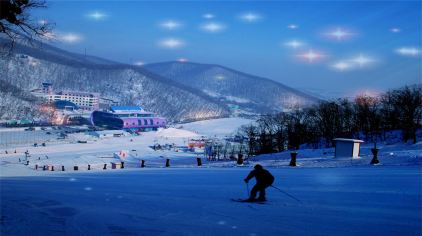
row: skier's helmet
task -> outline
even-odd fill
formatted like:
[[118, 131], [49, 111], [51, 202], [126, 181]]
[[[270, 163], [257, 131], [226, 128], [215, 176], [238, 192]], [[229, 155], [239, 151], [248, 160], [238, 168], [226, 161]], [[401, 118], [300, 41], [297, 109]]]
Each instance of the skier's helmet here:
[[254, 166], [254, 169], [257, 170], [261, 170], [264, 168], [259, 164], [258, 164]]

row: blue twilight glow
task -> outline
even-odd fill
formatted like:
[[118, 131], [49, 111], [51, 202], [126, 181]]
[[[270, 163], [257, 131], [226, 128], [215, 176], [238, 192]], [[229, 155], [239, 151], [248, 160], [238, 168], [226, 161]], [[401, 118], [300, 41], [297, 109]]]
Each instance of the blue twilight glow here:
[[187, 61], [204, 63], [219, 64], [245, 72], [269, 78], [299, 89], [304, 89], [328, 96], [349, 96], [363, 90], [374, 90], [381, 91], [409, 84], [422, 83], [422, 6], [420, 1], [235, 1], [47, 1], [48, 8], [34, 12], [40, 23], [55, 22], [55, 31], [46, 37], [57, 39], [53, 44], [70, 51], [90, 54], [121, 62], [139, 65], [165, 61]]

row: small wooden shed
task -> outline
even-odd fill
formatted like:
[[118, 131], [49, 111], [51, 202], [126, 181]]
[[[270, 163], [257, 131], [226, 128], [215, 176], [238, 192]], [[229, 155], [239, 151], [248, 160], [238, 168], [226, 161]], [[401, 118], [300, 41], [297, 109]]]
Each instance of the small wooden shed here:
[[364, 141], [356, 139], [337, 138], [333, 140], [335, 143], [335, 157], [346, 157], [359, 158], [360, 156], [360, 144], [364, 142]]

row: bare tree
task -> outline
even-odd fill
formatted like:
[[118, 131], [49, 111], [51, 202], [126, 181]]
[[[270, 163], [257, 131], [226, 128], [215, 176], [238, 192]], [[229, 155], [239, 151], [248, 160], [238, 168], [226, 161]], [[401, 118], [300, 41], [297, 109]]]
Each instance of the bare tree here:
[[38, 21], [32, 18], [30, 12], [33, 9], [46, 7], [45, 1], [37, 0], [0, 0], [0, 34], [7, 36], [11, 40], [12, 44], [18, 39], [27, 39], [31, 40], [35, 38], [42, 38], [46, 36], [51, 30], [51, 25], [45, 21]]
[[411, 138], [415, 144], [416, 142], [416, 131], [420, 124], [422, 117], [422, 88], [418, 87], [410, 88], [406, 86], [404, 89], [398, 90], [393, 91], [394, 101], [397, 110], [401, 111], [400, 112], [401, 127], [403, 128], [403, 139], [405, 142]]
[[[356, 124], [359, 129], [364, 133], [366, 139], [373, 139], [378, 137], [380, 133], [381, 122], [380, 119], [380, 103], [378, 98], [364, 95], [362, 95], [355, 98], [355, 106]], [[372, 140], [375, 141], [377, 140]]]

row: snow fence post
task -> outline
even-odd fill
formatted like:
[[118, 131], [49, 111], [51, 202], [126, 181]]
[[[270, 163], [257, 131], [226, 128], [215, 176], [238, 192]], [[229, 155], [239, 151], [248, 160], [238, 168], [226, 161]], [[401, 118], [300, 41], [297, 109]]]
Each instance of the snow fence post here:
[[238, 165], [242, 165], [244, 160], [243, 159], [243, 155], [242, 154], [238, 154], [237, 163]]
[[62, 167], [62, 171], [65, 171], [65, 168], [63, 164]]
[[52, 164], [51, 169], [51, 171], [54, 171], [54, 166]]
[[74, 171], [77, 171], [78, 170], [78, 166], [74, 166]]
[[165, 167], [170, 167], [170, 159], [166, 159], [166, 163]]
[[88, 164], [88, 170], [91, 170], [91, 166], [92, 165]]
[[35, 165], [35, 170], [39, 169], [38, 168], [38, 164]]
[[202, 161], [200, 157], [195, 158], [197, 159], [197, 164], [198, 166], [202, 166]]
[[107, 168], [107, 164], [104, 164], [103, 169], [104, 170], [108, 169]]
[[291, 158], [291, 160], [289, 164], [289, 166], [294, 166], [292, 167], [296, 166], [296, 158], [298, 153], [294, 151], [295, 152], [291, 152], [290, 154]]
[[124, 162], [121, 162], [121, 169], [124, 169]]
[[379, 150], [378, 148], [372, 148], [371, 151], [373, 155], [373, 158], [370, 163], [372, 165], [379, 164], [380, 162], [377, 157]]
[[47, 167], [45, 164], [43, 167], [43, 171], [44, 171], [48, 168]]
[[145, 160], [141, 160], [141, 168], [144, 168], [145, 166]]

